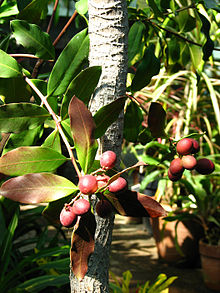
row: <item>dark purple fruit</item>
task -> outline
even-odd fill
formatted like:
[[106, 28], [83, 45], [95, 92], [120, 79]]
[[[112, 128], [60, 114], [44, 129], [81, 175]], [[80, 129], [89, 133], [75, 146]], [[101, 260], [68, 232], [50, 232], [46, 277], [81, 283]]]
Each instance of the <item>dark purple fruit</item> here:
[[185, 155], [187, 156], [183, 156], [182, 159], [182, 163], [184, 168], [189, 170], [193, 170], [195, 167], [197, 163], [197, 161], [194, 156], [190, 155]]
[[178, 154], [183, 155], [187, 155], [191, 153], [193, 149], [193, 144], [192, 139], [187, 138], [183, 138], [185, 139], [182, 139], [178, 142], [176, 146], [176, 151], [177, 149]]
[[168, 169], [168, 177], [171, 181], [175, 182], [181, 179], [183, 173], [182, 172], [174, 175], [174, 174], [171, 173], [170, 169]]
[[96, 205], [96, 211], [98, 215], [99, 216], [103, 218], [106, 218], [110, 217], [110, 216], [112, 212], [112, 206], [108, 200], [100, 200]]
[[195, 168], [198, 173], [205, 175], [211, 174], [215, 169], [215, 167], [214, 163], [210, 160], [206, 158], [202, 158], [202, 159], [197, 160], [197, 164]]
[[198, 153], [200, 148], [199, 145], [198, 141], [194, 140], [196, 139], [191, 139], [191, 140], [193, 144], [193, 148], [191, 152], [193, 154]]
[[179, 158], [175, 158], [175, 159], [171, 161], [170, 166], [169, 168], [171, 173], [174, 175], [176, 175], [183, 172], [184, 170], [183, 164], [181, 159]]
[[81, 198], [74, 202], [73, 207], [73, 212], [77, 215], [82, 215], [86, 213], [90, 210], [90, 205], [89, 201], [83, 198]]

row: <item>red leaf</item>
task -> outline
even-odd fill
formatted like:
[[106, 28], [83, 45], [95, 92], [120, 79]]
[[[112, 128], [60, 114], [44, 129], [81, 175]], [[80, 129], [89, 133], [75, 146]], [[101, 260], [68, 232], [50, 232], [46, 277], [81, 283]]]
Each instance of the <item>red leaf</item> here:
[[97, 142], [94, 138], [94, 131], [96, 126], [91, 113], [83, 102], [74, 96], [71, 101], [69, 105], [69, 109], [70, 125], [77, 154], [80, 164], [85, 174], [91, 166], [94, 160], [97, 148], [98, 147]]
[[[115, 204], [112, 200], [112, 203], [119, 214], [126, 216], [139, 217], [162, 217], [166, 216], [166, 212], [163, 208], [156, 200], [151, 197], [144, 194], [139, 193], [132, 191], [128, 190], [114, 195], [116, 196], [118, 200], [117, 205]], [[116, 206], [119, 205], [124, 209], [119, 210]]]
[[65, 178], [57, 175], [46, 173], [35, 173], [33, 174], [28, 174], [7, 180], [0, 188], [0, 195], [21, 203], [33, 204], [54, 201], [66, 196], [74, 192], [77, 188], [72, 182]]
[[89, 257], [94, 251], [95, 243], [94, 238], [96, 226], [95, 216], [91, 213], [86, 213], [88, 214], [83, 215], [80, 220], [79, 226], [75, 232], [72, 236], [70, 256], [71, 262], [71, 266], [73, 273], [79, 280], [83, 279], [88, 269], [88, 261]]

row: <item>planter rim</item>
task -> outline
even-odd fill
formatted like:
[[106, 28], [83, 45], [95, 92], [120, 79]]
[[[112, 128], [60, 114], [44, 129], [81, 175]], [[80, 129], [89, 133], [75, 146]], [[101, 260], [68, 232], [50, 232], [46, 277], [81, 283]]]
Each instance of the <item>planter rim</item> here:
[[213, 245], [206, 243], [201, 239], [199, 242], [199, 251], [201, 255], [208, 256], [215, 258], [220, 258], [220, 245]]

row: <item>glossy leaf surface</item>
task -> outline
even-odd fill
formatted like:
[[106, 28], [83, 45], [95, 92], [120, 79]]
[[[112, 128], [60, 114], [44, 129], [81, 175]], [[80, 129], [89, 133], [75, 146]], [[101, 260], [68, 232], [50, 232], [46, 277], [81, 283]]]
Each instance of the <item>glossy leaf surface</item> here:
[[[23, 3], [25, 7], [22, 7], [22, 9], [18, 15], [18, 18], [21, 19], [25, 20], [31, 23], [38, 23], [40, 20], [42, 13], [47, 9], [48, 1], [49, 0], [32, 0], [34, 1], [29, 1], [28, 5], [26, 1]], [[18, 3], [20, 2], [21, 4], [21, 1], [17, 1]]]
[[138, 61], [140, 60], [140, 59], [143, 55], [143, 48], [144, 44], [143, 39], [146, 33], [146, 28], [144, 23], [140, 21], [136, 21], [131, 27], [129, 31], [128, 38], [128, 67], [132, 66], [133, 65]]
[[127, 105], [124, 117], [124, 127], [123, 134], [125, 139], [130, 142], [136, 142], [138, 138], [139, 133], [142, 127], [143, 115], [141, 110], [137, 104], [135, 102], [131, 101], [129, 101], [131, 102]]
[[148, 85], [151, 80], [153, 76], [158, 74], [160, 70], [160, 63], [159, 59], [155, 56], [154, 51], [154, 45], [150, 45], [145, 51], [143, 59], [139, 65], [138, 65], [136, 73], [132, 81], [131, 88], [132, 91], [137, 91], [143, 88]]
[[34, 173], [32, 174], [27, 174], [23, 176], [19, 176], [8, 180], [1, 186], [0, 191], [0, 195], [1, 195], [14, 201], [21, 202], [19, 203], [34, 204], [54, 201], [73, 193], [76, 187], [72, 182], [63, 177], [56, 175], [48, 173]]
[[94, 215], [91, 213], [87, 213], [81, 217], [78, 229], [76, 231], [72, 236], [70, 256], [71, 260], [71, 267], [74, 274], [79, 280], [83, 279], [88, 269], [88, 260], [91, 254], [93, 253], [95, 245], [94, 240], [95, 231], [96, 227], [96, 223]]
[[52, 94], [55, 95], [59, 95], [64, 93], [72, 80], [78, 74], [82, 64], [87, 60], [89, 51], [89, 38], [87, 34], [87, 28], [73, 37], [64, 49], [58, 58], [54, 66], [49, 78], [47, 92], [48, 96]]
[[21, 77], [22, 75], [22, 68], [17, 61], [5, 52], [1, 50], [0, 51], [0, 65], [1, 69], [0, 74], [0, 78], [6, 78]]
[[2, 96], [4, 97], [4, 101], [6, 104], [11, 103], [22, 102], [26, 102], [30, 101], [31, 93], [30, 87], [27, 84], [24, 80], [23, 77], [18, 77], [14, 78], [0, 78], [0, 96]]
[[8, 152], [0, 158], [0, 173], [11, 176], [17, 176], [32, 173], [49, 172], [53, 171], [61, 165], [67, 160], [66, 157], [57, 152], [50, 148], [44, 147], [39, 147], [20, 147]]
[[123, 209], [118, 210], [118, 213], [125, 216], [140, 217], [161, 217], [166, 216], [166, 213], [162, 206], [155, 200], [151, 197], [147, 195], [128, 190], [127, 191], [120, 193], [116, 194], [115, 196], [119, 200], [116, 206], [114, 203], [114, 205], [117, 211], [117, 206], [120, 205]]
[[81, 100], [86, 104], [88, 104], [89, 100], [97, 85], [101, 74], [101, 67], [99, 66], [92, 66], [94, 67], [89, 67], [80, 72], [73, 80], [70, 84], [66, 92], [62, 103], [61, 114], [62, 119], [64, 119], [68, 118], [68, 109], [69, 103], [72, 98], [74, 95]]
[[70, 124], [74, 142], [76, 148], [78, 159], [83, 170], [85, 174], [92, 165], [95, 157], [98, 145], [96, 140], [94, 138], [95, 123], [90, 112], [82, 101], [75, 97], [73, 97], [69, 105]]
[[126, 99], [127, 98], [118, 98], [118, 99], [107, 105], [99, 109], [94, 116], [94, 120], [96, 125], [95, 134], [95, 138], [97, 138], [101, 137], [112, 123], [117, 120], [118, 117], [121, 111], [123, 110]]
[[165, 137], [166, 137], [166, 135], [164, 131], [166, 118], [166, 113], [160, 103], [152, 102], [150, 106], [148, 117], [148, 125], [152, 135], [154, 138]]
[[54, 59], [55, 55], [55, 51], [51, 41], [50, 36], [46, 33], [42, 31], [40, 27], [34, 24], [29, 24], [28, 22], [21, 20], [15, 20], [11, 21], [11, 27], [13, 31], [13, 34], [16, 39], [17, 42], [21, 44], [24, 48], [28, 50], [28, 52], [33, 54], [38, 57], [45, 60]]
[[34, 104], [26, 103], [14, 103], [6, 105], [0, 106], [0, 132], [13, 133], [18, 133], [25, 130], [30, 129], [32, 129], [43, 123], [50, 115], [47, 110], [41, 107]]

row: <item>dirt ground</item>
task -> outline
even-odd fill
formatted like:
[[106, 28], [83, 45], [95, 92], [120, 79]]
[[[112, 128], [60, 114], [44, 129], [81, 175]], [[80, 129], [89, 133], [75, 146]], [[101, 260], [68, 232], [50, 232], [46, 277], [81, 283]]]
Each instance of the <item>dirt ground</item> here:
[[147, 228], [146, 224], [127, 224], [125, 221], [125, 217], [116, 216], [114, 229], [110, 262], [110, 271], [111, 271], [121, 278], [123, 271], [130, 270], [133, 276], [131, 286], [131, 292], [135, 292], [136, 284], [143, 284], [148, 280], [153, 281], [160, 273], [164, 273], [169, 277], [174, 276], [178, 277], [170, 287], [170, 293], [208, 293], [217, 292], [206, 288], [203, 282], [202, 273], [199, 265], [195, 268], [181, 268], [169, 265], [158, 259], [157, 249], [153, 238], [149, 228]]

